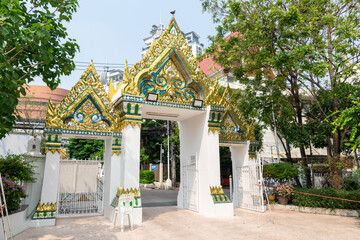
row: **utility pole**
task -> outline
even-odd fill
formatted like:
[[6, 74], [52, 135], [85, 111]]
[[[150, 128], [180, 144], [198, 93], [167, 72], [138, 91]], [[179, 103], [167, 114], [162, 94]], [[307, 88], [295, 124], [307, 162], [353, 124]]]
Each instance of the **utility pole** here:
[[[172, 186], [175, 187], [176, 187], [176, 163], [175, 150], [175, 146], [174, 141], [172, 141], [171, 144], [171, 174]], [[176, 122], [170, 122], [170, 134], [172, 138], [173, 139], [174, 139], [174, 129], [176, 126]]]
[[167, 120], [167, 173], [168, 177], [167, 175], [166, 185], [166, 189], [170, 187], [171, 187], [170, 170], [170, 154], [169, 141], [170, 143], [169, 138], [169, 120]]

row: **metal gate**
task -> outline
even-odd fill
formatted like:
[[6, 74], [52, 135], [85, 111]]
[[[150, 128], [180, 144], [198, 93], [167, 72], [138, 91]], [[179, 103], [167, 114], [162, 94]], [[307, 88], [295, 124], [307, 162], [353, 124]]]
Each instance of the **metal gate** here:
[[103, 215], [103, 197], [104, 193], [103, 188], [103, 178], [101, 168], [100, 160], [60, 160], [60, 176], [57, 206], [57, 217], [73, 217], [80, 216]]
[[198, 176], [197, 163], [197, 159], [196, 155], [192, 155], [190, 158], [190, 162], [187, 163], [183, 165], [182, 177], [183, 185], [183, 200], [184, 208], [187, 209], [198, 212]]
[[263, 194], [263, 188], [261, 183], [263, 182], [262, 171], [262, 166], [260, 163], [260, 158], [256, 159], [258, 160], [251, 161], [246, 165], [238, 166], [236, 168], [237, 180], [235, 193], [236, 195], [236, 199], [235, 206], [246, 209], [255, 211], [264, 212], [265, 210]]

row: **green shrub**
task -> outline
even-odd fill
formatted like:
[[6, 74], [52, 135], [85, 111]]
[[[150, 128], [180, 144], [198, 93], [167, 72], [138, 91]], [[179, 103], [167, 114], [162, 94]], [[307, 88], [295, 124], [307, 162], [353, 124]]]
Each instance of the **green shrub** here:
[[10, 212], [18, 210], [20, 206], [21, 200], [21, 199], [26, 197], [26, 195], [24, 191], [26, 188], [17, 182], [13, 181], [8, 178], [9, 176], [7, 173], [6, 175], [2, 175], [2, 179], [5, 196], [8, 211]]
[[36, 179], [33, 178], [34, 171], [32, 166], [30, 163], [26, 162], [23, 155], [18, 155], [10, 154], [4, 157], [0, 155], [0, 171], [2, 175], [9, 174], [8, 179], [9, 179], [13, 181], [19, 181], [32, 182]]
[[9, 212], [19, 209], [21, 201], [21, 199], [26, 197], [25, 188], [22, 184], [24, 182], [32, 182], [36, 179], [33, 178], [34, 172], [33, 168], [29, 163], [24, 161], [24, 157], [21, 155], [15, 155], [11, 154], [4, 157], [0, 157], [0, 170], [4, 189], [5, 197], [7, 205]]
[[290, 163], [274, 163], [272, 164], [263, 166], [263, 173], [265, 177], [274, 179], [276, 181], [282, 182], [286, 182], [294, 179], [298, 177], [299, 174], [298, 165]]
[[[351, 209], [360, 210], [360, 203], [346, 201], [334, 199], [320, 197], [303, 194], [299, 193], [295, 193], [293, 197], [293, 204], [297, 206], [304, 207], [315, 207], [333, 209]], [[340, 198], [353, 200], [360, 201], [360, 191], [355, 191], [335, 190], [331, 188], [313, 189], [315, 188], [304, 188], [300, 189], [294, 189], [297, 191], [307, 193], [320, 195]]]
[[353, 177], [347, 177], [342, 180], [344, 180], [344, 184], [343, 189], [348, 191], [359, 190], [360, 188], [360, 183]]
[[150, 170], [140, 170], [140, 183], [146, 184], [151, 183], [155, 182], [154, 181], [154, 172]]

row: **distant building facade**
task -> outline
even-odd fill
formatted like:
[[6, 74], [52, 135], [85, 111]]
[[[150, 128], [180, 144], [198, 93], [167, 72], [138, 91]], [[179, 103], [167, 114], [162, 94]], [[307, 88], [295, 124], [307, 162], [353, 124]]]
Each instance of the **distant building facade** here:
[[[182, 33], [186, 39], [187, 43], [195, 57], [203, 54], [204, 46], [200, 41], [199, 42], [200, 37], [196, 32], [192, 31], [187, 33]], [[150, 32], [150, 36], [143, 39], [146, 46], [142, 48], [142, 57], [144, 56], [147, 51], [150, 47], [153, 41], [158, 39], [165, 29], [165, 27], [161, 22], [157, 25], [153, 25], [151, 30]]]
[[118, 85], [122, 82], [123, 78], [123, 71], [119, 69], [110, 69], [108, 68], [110, 67], [105, 65], [100, 77], [101, 82], [104, 86], [107, 93], [109, 93], [110, 80], [112, 80], [113, 87], [116, 89]]

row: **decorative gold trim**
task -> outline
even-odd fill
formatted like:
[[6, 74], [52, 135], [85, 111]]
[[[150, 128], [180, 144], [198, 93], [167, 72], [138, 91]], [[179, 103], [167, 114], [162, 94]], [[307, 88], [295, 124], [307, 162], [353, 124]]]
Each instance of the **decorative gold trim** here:
[[214, 135], [216, 131], [217, 133], [218, 131], [219, 136], [221, 132], [220, 129], [220, 127], [209, 127], [208, 129], [208, 133], [212, 132]]
[[39, 202], [37, 206], [36, 211], [56, 211], [56, 202], [54, 203], [45, 203], [41, 204], [39, 200]]
[[221, 98], [219, 94], [219, 87], [220, 85], [217, 78], [216, 79], [214, 82], [214, 84], [211, 88], [207, 96], [206, 97], [206, 101], [205, 101], [207, 105], [220, 105]]
[[210, 189], [211, 195], [218, 194], [225, 194], [223, 190], [222, 186], [210, 186]]
[[141, 130], [141, 125], [142, 125], [141, 121], [129, 120], [123, 120], [120, 124], [120, 131], [126, 128], [129, 124], [134, 128], [135, 128], [136, 124]]
[[54, 155], [56, 151], [57, 152], [60, 154], [61, 152], [61, 148], [56, 148], [46, 147], [45, 149], [45, 153], [48, 153], [50, 150]]
[[121, 153], [121, 150], [112, 150], [112, 155], [116, 154], [118, 157]]
[[135, 198], [136, 197], [140, 197], [141, 196], [140, 192], [140, 188], [136, 188], [124, 189], [123, 187], [119, 186], [117, 191], [116, 196], [120, 197], [118, 196], [125, 194], [133, 194]]

